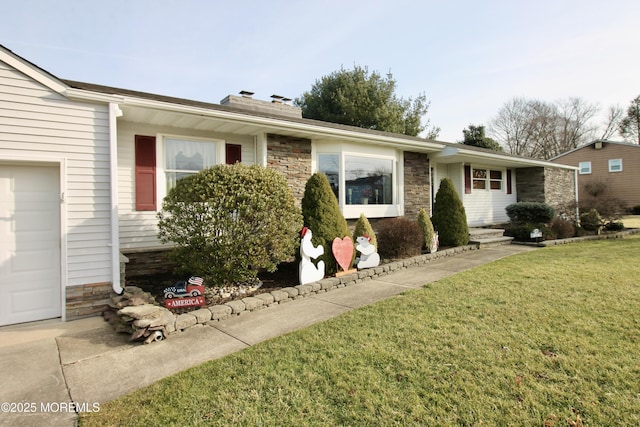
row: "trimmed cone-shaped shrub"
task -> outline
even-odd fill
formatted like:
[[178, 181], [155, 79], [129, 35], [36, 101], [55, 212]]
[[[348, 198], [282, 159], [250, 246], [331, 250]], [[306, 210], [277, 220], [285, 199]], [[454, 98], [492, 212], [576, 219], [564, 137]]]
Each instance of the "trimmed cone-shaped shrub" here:
[[378, 248], [377, 239], [375, 233], [369, 221], [366, 216], [362, 213], [356, 223], [352, 239], [354, 242], [354, 246], [356, 243], [356, 238], [367, 234], [370, 238], [370, 244]]
[[421, 230], [424, 237], [424, 241], [423, 246], [429, 249], [433, 238], [435, 234], [434, 228], [431, 220], [425, 209], [421, 208], [418, 215], [418, 224]]
[[450, 178], [444, 178], [441, 182], [435, 200], [433, 207], [433, 213], [431, 220], [435, 229], [439, 234], [439, 241], [441, 246], [461, 246], [466, 245], [469, 241], [469, 233], [465, 209], [460, 199]]
[[302, 225], [301, 213], [283, 175], [275, 170], [262, 167], [237, 164], [215, 166], [180, 180], [163, 201], [162, 211], [158, 213], [159, 238], [163, 243], [173, 242], [175, 246], [171, 253], [172, 260], [182, 267], [180, 273], [202, 276], [208, 286], [221, 286], [228, 283], [242, 282], [256, 277], [261, 268], [273, 272], [279, 264], [291, 258], [299, 244], [298, 236]]
[[332, 241], [337, 237], [342, 239], [346, 236], [351, 236], [347, 223], [341, 211], [335, 195], [332, 190], [326, 175], [322, 173], [314, 173], [306, 183], [305, 190], [301, 205], [304, 223], [312, 232], [312, 243], [316, 246], [321, 244], [324, 248], [324, 255], [314, 261], [325, 260], [325, 274], [330, 275], [337, 273], [337, 264], [332, 252]]

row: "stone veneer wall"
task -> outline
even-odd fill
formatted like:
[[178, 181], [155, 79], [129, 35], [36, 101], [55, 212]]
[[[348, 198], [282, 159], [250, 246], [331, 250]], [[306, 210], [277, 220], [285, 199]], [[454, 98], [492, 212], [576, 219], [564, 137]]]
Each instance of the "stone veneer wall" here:
[[517, 199], [518, 202], [536, 202], [545, 203], [545, 189], [544, 168], [540, 167], [531, 167], [529, 168], [522, 168], [516, 169], [516, 177]]
[[67, 321], [86, 317], [100, 315], [107, 306], [113, 294], [112, 284], [108, 282], [97, 283], [66, 287], [65, 304], [66, 319]]
[[558, 213], [568, 215], [575, 220], [575, 175], [573, 170], [568, 170], [556, 168], [531, 167], [531, 168], [516, 169], [516, 183], [518, 195], [518, 201], [538, 202], [545, 203], [556, 209]]
[[169, 248], [157, 248], [151, 249], [129, 251], [125, 251], [123, 252], [127, 259], [126, 272], [127, 277], [147, 276], [157, 274], [162, 274], [166, 273], [172, 269], [174, 265], [168, 260]]
[[[67, 321], [92, 316], [100, 315], [108, 305], [111, 298], [114, 294], [113, 288], [111, 282], [100, 282], [102, 283], [89, 284], [67, 287], [65, 291], [65, 313]], [[120, 254], [120, 283], [124, 288], [126, 265], [129, 260], [124, 256]]]
[[576, 200], [575, 171], [556, 168], [545, 168], [545, 202], [556, 210], [560, 214], [566, 215], [574, 220], [576, 219]]
[[306, 183], [311, 176], [312, 172], [311, 155], [311, 140], [307, 139], [290, 137], [281, 135], [269, 134], [267, 137], [267, 167], [275, 169], [283, 173], [294, 196], [299, 207], [304, 194]]
[[423, 153], [404, 152], [404, 215], [410, 219], [416, 219], [421, 208], [425, 208], [430, 215], [430, 172], [428, 155]]

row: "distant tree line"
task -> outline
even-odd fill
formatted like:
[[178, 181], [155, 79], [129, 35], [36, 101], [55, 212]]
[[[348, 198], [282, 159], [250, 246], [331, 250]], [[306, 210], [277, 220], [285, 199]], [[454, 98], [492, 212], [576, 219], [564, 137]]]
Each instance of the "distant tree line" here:
[[600, 110], [597, 104], [590, 103], [580, 98], [571, 98], [550, 103], [545, 101], [516, 97], [506, 102], [490, 122], [487, 130], [491, 137], [485, 136], [485, 126], [471, 125], [463, 131], [464, 139], [461, 143], [482, 147], [526, 157], [541, 159], [549, 159], [597, 139], [605, 139], [620, 138], [627, 142], [640, 143], [640, 95], [630, 102], [626, 110], [619, 106], [609, 107], [605, 123], [596, 123], [596, 118]]

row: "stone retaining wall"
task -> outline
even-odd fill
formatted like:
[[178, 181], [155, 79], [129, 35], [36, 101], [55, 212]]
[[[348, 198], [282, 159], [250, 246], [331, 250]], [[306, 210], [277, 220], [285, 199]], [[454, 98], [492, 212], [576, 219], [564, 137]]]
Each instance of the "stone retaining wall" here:
[[197, 325], [214, 325], [218, 322], [234, 316], [245, 315], [253, 311], [259, 310], [314, 295], [330, 291], [334, 289], [355, 285], [364, 281], [383, 276], [395, 271], [406, 269], [411, 266], [422, 265], [436, 259], [450, 256], [469, 251], [478, 249], [478, 245], [465, 246], [447, 249], [431, 254], [425, 254], [407, 259], [386, 264], [373, 268], [361, 270], [355, 273], [338, 277], [330, 277], [314, 283], [284, 288], [267, 293], [258, 294], [254, 296], [232, 301], [222, 304], [199, 309], [186, 313], [177, 315], [174, 322], [166, 326], [167, 333], [175, 333]]

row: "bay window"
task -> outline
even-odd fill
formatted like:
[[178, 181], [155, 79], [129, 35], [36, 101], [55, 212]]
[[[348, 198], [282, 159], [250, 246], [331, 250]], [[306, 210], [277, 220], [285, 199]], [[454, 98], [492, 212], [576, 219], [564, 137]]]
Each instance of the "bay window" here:
[[398, 153], [394, 150], [373, 150], [364, 148], [360, 150], [352, 146], [353, 151], [342, 151], [342, 147], [334, 145], [335, 151], [318, 153], [316, 157], [316, 170], [325, 174], [345, 216], [349, 218], [357, 217], [363, 212], [372, 217], [378, 217], [397, 216], [401, 215], [402, 209], [399, 205], [400, 196], [398, 192]]
[[345, 203], [349, 205], [367, 204], [384, 205], [393, 203], [393, 159], [375, 158], [349, 155], [345, 157], [345, 182], [346, 198]]

